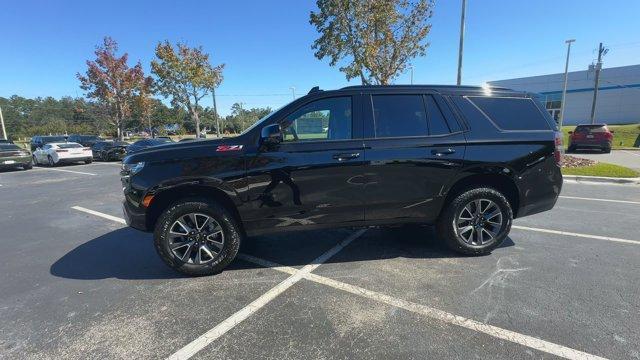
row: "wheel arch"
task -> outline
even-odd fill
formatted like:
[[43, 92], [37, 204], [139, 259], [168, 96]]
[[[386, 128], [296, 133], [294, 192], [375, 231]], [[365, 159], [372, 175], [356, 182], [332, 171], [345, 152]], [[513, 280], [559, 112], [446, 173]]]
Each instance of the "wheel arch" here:
[[518, 210], [520, 206], [520, 191], [514, 179], [503, 172], [488, 172], [486, 173], [474, 174], [463, 177], [454, 182], [448, 190], [443, 204], [445, 205], [450, 203], [458, 194], [471, 187], [485, 186], [493, 188], [503, 194], [508, 200], [513, 212], [513, 217], [516, 218], [518, 214]]
[[163, 189], [155, 193], [152, 201], [147, 209], [146, 224], [147, 229], [153, 229], [159, 217], [166, 208], [180, 199], [193, 198], [200, 198], [208, 200], [212, 200], [223, 206], [231, 212], [240, 228], [244, 233], [244, 227], [235, 202], [231, 196], [225, 191], [218, 187], [196, 184], [186, 184]]

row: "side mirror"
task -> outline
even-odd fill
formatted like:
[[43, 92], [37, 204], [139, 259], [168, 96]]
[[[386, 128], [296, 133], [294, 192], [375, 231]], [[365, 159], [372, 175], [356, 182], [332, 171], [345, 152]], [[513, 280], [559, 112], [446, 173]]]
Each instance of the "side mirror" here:
[[611, 130], [610, 131], [611, 134], [615, 133], [615, 131]]
[[273, 125], [265, 126], [261, 131], [261, 140], [262, 144], [269, 146], [277, 145], [283, 141], [283, 136], [282, 131], [279, 124], [271, 124]]
[[569, 135], [573, 134], [573, 131], [569, 131], [568, 133]]

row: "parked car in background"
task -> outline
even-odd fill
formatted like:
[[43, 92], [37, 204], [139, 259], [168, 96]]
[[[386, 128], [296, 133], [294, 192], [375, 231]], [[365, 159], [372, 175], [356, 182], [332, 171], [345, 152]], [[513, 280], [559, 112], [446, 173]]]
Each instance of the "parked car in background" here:
[[13, 141], [5, 139], [0, 139], [0, 144], [13, 144]]
[[151, 148], [123, 158], [121, 177], [125, 199], [123, 203], [126, 221], [132, 227], [154, 233], [155, 247], [164, 263], [189, 276], [219, 273], [233, 260], [244, 237], [270, 232], [327, 228], [416, 223], [437, 225], [436, 232], [452, 250], [469, 255], [487, 254], [500, 245], [509, 233], [513, 219], [549, 210], [556, 204], [563, 183], [561, 172], [562, 137], [555, 122], [540, 102], [527, 93], [504, 89], [461, 86], [354, 86], [332, 91], [315, 90], [260, 120], [237, 137], [180, 143]]
[[59, 142], [66, 142], [67, 140], [67, 136], [65, 135], [56, 135], [54, 136], [33, 136], [31, 139], [30, 145], [31, 149], [32, 152], [36, 150], [36, 149], [44, 146], [45, 144]]
[[86, 147], [92, 147], [96, 142], [105, 140], [96, 135], [84, 135], [72, 134], [74, 135], [69, 135], [67, 139], [68, 142], [73, 142], [78, 143]]
[[26, 170], [33, 168], [32, 167], [32, 160], [31, 153], [27, 150], [20, 147], [12, 143], [4, 142], [0, 142], [0, 168], [16, 168], [21, 167]]
[[93, 155], [96, 160], [107, 161], [121, 160], [126, 154], [126, 149], [130, 144], [126, 142], [114, 141], [98, 141], [91, 147], [92, 149]]
[[569, 139], [568, 152], [573, 152], [580, 148], [585, 149], [597, 149], [610, 154], [613, 140], [613, 131], [609, 130], [606, 124], [579, 124], [574, 131], [569, 131]]
[[161, 138], [145, 139], [137, 141], [127, 147], [126, 152], [128, 154], [132, 154], [138, 152], [147, 148], [156, 146], [169, 144], [174, 142], [170, 138], [166, 137]]
[[50, 166], [55, 166], [62, 163], [66, 163], [83, 162], [87, 164], [91, 163], [93, 160], [93, 155], [91, 149], [80, 144], [72, 142], [66, 142], [62, 143], [49, 143], [33, 152], [33, 160], [34, 164], [46, 164]]

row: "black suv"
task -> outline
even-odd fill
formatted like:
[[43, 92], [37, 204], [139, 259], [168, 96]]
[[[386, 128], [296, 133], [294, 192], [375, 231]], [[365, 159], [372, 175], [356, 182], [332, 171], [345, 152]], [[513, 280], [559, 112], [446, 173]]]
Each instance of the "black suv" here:
[[67, 139], [68, 142], [75, 142], [80, 144], [86, 147], [91, 147], [96, 143], [105, 140], [100, 137], [96, 135], [84, 135], [72, 134], [74, 135], [70, 135]]
[[332, 91], [313, 90], [308, 94], [260, 120], [237, 137], [174, 144], [141, 151], [124, 159], [121, 174], [125, 196], [124, 211], [127, 223], [132, 227], [154, 233], [156, 250], [166, 263], [180, 272], [192, 275], [212, 274], [220, 271], [235, 258], [242, 238], [266, 232], [345, 226], [361, 226], [412, 223], [435, 224], [439, 235], [453, 250], [466, 254], [484, 254], [499, 246], [510, 231], [512, 219], [552, 209], [563, 185], [560, 167], [562, 140], [556, 125], [540, 103], [529, 94], [500, 88], [437, 86], [355, 86]]

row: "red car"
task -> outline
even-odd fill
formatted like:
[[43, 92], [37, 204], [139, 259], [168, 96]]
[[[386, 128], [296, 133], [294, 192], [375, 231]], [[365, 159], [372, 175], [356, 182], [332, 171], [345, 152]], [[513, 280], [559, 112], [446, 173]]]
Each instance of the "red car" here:
[[568, 152], [572, 152], [579, 148], [590, 149], [599, 149], [603, 152], [610, 153], [613, 139], [613, 131], [609, 130], [606, 124], [582, 124], [577, 126], [575, 130], [569, 132], [569, 141]]

